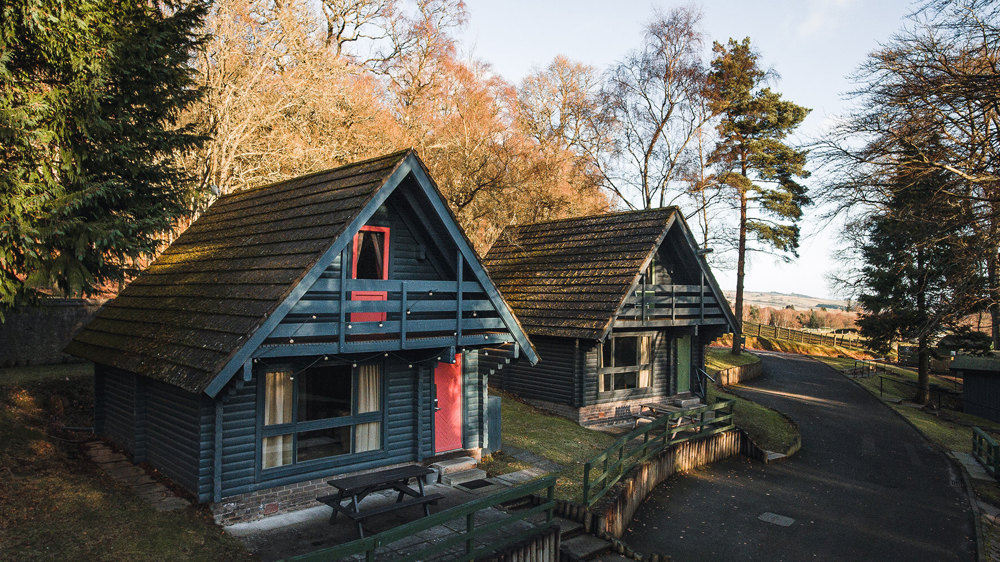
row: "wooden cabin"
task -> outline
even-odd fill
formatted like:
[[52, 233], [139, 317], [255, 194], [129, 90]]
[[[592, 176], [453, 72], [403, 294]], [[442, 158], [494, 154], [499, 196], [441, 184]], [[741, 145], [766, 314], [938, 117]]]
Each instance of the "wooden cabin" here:
[[155, 262], [102, 309], [68, 347], [70, 353], [95, 362], [95, 431], [130, 452], [133, 462], [147, 462], [202, 502], [212, 502], [218, 521], [230, 522], [316, 504], [315, 497], [331, 491], [324, 481], [333, 475], [427, 460], [452, 451], [478, 452], [485, 444], [488, 370], [478, 364], [481, 349], [491, 370], [517, 356], [536, 363], [535, 350], [487, 274], [416, 153], [407, 151], [220, 197]]
[[950, 371], [952, 375], [962, 379], [963, 409], [965, 413], [1000, 422], [1000, 354], [992, 353], [984, 355], [969, 355], [963, 354], [956, 356], [950, 364]]
[[633, 419], [642, 404], [687, 400], [704, 389], [698, 375], [704, 368], [704, 348], [721, 334], [739, 329], [732, 313], [680, 212], [675, 207], [544, 222], [507, 228], [483, 260], [492, 277], [522, 323], [544, 361], [535, 366], [516, 364], [491, 379], [491, 384], [584, 425], [613, 423]]

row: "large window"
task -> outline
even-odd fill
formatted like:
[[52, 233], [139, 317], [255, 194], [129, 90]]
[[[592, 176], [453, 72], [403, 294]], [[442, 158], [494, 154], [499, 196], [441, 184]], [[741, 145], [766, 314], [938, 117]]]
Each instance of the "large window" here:
[[381, 449], [382, 371], [380, 364], [368, 364], [354, 368], [344, 366], [313, 368], [294, 375], [291, 370], [272, 370], [264, 374], [264, 407], [262, 457], [262, 468], [266, 469], [341, 455]]
[[600, 388], [602, 392], [642, 388], [651, 386], [653, 355], [653, 336], [618, 336], [610, 338], [601, 345]]

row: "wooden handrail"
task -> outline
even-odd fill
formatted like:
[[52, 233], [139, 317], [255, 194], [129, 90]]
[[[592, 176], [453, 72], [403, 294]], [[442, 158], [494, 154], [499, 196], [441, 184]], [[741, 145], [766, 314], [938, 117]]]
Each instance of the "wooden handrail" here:
[[[618, 439], [609, 447], [585, 463], [583, 482], [583, 504], [592, 505], [635, 466], [652, 458], [668, 448], [683, 442], [701, 439], [733, 428], [733, 399], [719, 399], [716, 403], [659, 417], [643, 427], [634, 430]], [[709, 420], [704, 419], [707, 412], [720, 412]], [[642, 442], [629, 449], [628, 444], [640, 438]], [[590, 475], [599, 465], [600, 469], [595, 477]], [[697, 432], [689, 433], [684, 430], [697, 427]], [[689, 422], [680, 422], [684, 418], [691, 418]]]

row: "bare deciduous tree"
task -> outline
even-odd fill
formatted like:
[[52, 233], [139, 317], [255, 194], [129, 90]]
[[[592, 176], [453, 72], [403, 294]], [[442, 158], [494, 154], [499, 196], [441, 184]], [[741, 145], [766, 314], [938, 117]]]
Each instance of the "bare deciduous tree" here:
[[701, 102], [706, 86], [706, 73], [701, 55], [703, 37], [698, 28], [700, 13], [691, 7], [673, 8], [668, 14], [656, 14], [644, 33], [642, 47], [630, 54], [611, 71], [602, 95], [606, 118], [611, 121], [614, 144], [612, 151], [594, 155], [601, 171], [604, 186], [630, 208], [646, 208], [669, 205], [686, 191], [682, 179], [691, 176], [694, 165], [693, 150], [700, 129], [711, 117]]

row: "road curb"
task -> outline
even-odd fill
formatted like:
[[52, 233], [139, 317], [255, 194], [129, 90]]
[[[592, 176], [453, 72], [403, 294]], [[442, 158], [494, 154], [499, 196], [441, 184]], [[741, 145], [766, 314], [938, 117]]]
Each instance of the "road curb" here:
[[874, 395], [869, 389], [852, 378], [845, 375], [833, 367], [811, 356], [805, 356], [820, 365], [832, 371], [866, 392], [870, 396], [916, 431], [921, 438], [934, 449], [942, 453], [951, 465], [957, 468], [963, 479], [963, 484], [973, 516], [973, 525], [976, 537], [976, 557], [978, 562], [988, 562], [985, 556], [986, 546], [983, 542], [981, 527], [982, 519], [982, 513], [968, 474], [964, 466], [949, 454], [950, 452], [928, 438], [911, 420], [895, 409], [891, 407], [887, 401]]

